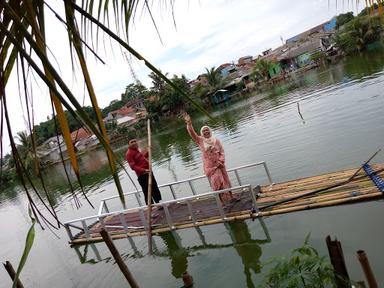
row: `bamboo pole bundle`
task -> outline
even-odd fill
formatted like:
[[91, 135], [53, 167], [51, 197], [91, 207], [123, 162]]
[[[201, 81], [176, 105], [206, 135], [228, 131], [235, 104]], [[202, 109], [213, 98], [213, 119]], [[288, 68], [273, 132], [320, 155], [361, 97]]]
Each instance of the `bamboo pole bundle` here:
[[349, 178], [353, 173], [357, 169], [349, 169], [351, 170], [346, 170], [334, 173], [330, 173], [314, 176], [296, 179], [280, 183], [275, 183], [273, 186], [271, 191], [275, 191], [281, 189], [286, 189], [290, 187], [291, 186], [304, 185], [308, 185], [312, 183], [321, 183], [342, 178]]
[[[268, 191], [268, 193], [272, 192], [276, 192], [280, 190], [286, 190], [293, 187], [306, 185], [305, 186], [318, 183], [331, 182], [338, 180], [346, 180], [352, 177], [356, 171], [356, 169], [351, 169], [333, 173], [329, 173], [316, 176], [310, 177], [301, 178], [281, 183], [277, 183], [273, 185], [272, 190]], [[384, 166], [383, 164], [372, 164], [371, 167], [375, 170], [381, 170]], [[354, 176], [361, 176], [365, 175], [365, 171], [359, 170], [358, 174]], [[261, 195], [261, 197], [264, 193], [264, 189], [262, 189], [263, 193]]]
[[[334, 184], [317, 190], [309, 192], [305, 194], [298, 196], [293, 197], [290, 199], [284, 199], [271, 204], [266, 205], [261, 208], [264, 209], [270, 208], [274, 206], [280, 205], [286, 202], [288, 202], [304, 197], [317, 194], [327, 190], [332, 189], [337, 187], [342, 186], [350, 182], [351, 180], [351, 178], [347, 180], [346, 181]], [[355, 178], [355, 180], [363, 179], [364, 178], [368, 178], [368, 175], [363, 175]], [[384, 171], [384, 168], [375, 171], [374, 174], [377, 175], [378, 175]], [[356, 174], [357, 173], [353, 174], [356, 175]]]
[[[345, 182], [351, 177], [352, 173], [345, 174], [341, 177], [329, 177], [320, 181], [313, 181], [313, 176], [307, 182], [293, 181], [278, 184], [274, 184], [273, 188], [269, 191], [262, 188], [262, 193], [260, 194], [260, 198], [267, 197], [270, 195], [278, 195], [285, 194], [291, 192], [303, 191], [303, 188], [307, 190], [314, 190], [323, 187], [325, 182], [328, 186], [329, 185], [335, 184], [339, 182]], [[358, 179], [351, 182], [358, 183], [366, 181], [366, 179]], [[375, 170], [381, 170], [384, 166], [376, 167]], [[362, 173], [355, 176], [366, 176]], [[277, 188], [276, 185], [280, 185]]]
[[[367, 188], [364, 190], [360, 190], [358, 195], [354, 196], [351, 195], [351, 192], [347, 192], [334, 194], [330, 195], [326, 195], [322, 197], [316, 197], [301, 199], [299, 199], [291, 203], [286, 203], [284, 204], [284, 208], [286, 208], [304, 205], [310, 205], [308, 204], [327, 202], [334, 200], [344, 199], [348, 199], [352, 197], [355, 197], [363, 195], [367, 195], [378, 192], [377, 188], [374, 188], [370, 187], [372, 188]], [[281, 208], [279, 208], [275, 207], [271, 209], [273, 210], [277, 210]]]
[[[364, 181], [356, 182], [351, 182], [344, 185], [336, 186], [336, 183], [325, 183], [320, 189], [328, 187], [330, 185], [335, 185], [336, 187], [322, 191], [323, 192], [316, 194], [312, 195], [325, 195], [333, 193], [340, 193], [344, 191], [351, 191], [363, 189], [371, 187], [375, 187], [374, 186], [370, 179], [365, 179]], [[315, 190], [306, 189], [306, 187], [302, 187], [302, 189], [299, 189], [298, 192], [291, 192], [283, 193], [279, 195], [271, 195], [273, 196], [266, 195], [262, 198], [258, 197], [258, 203], [263, 203], [283, 200], [291, 198], [297, 196], [303, 196], [310, 192]]]
[[382, 197], [383, 194], [380, 192], [374, 192], [376, 193], [371, 193], [366, 195], [354, 196], [342, 199], [327, 201], [320, 203], [316, 203], [308, 205], [302, 205], [288, 208], [284, 208], [268, 211], [259, 212], [260, 217], [261, 216], [269, 216], [286, 213], [299, 211], [312, 209], [316, 208], [325, 207], [343, 204], [353, 202], [361, 201], [366, 200], [370, 200]]

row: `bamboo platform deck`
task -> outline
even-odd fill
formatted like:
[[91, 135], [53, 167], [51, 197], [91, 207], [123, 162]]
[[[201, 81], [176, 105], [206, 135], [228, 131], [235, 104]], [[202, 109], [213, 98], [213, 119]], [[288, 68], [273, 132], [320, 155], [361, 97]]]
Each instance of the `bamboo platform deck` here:
[[[176, 229], [182, 229], [237, 220], [241, 220], [258, 217], [269, 216], [297, 211], [370, 200], [382, 198], [384, 194], [376, 186], [363, 169], [356, 175], [353, 180], [343, 185], [306, 197], [283, 203], [266, 209], [267, 205], [340, 183], [350, 178], [358, 168], [294, 180], [261, 187], [261, 191], [256, 191], [248, 185], [233, 187], [232, 192], [239, 197], [241, 201], [229, 203], [221, 209], [217, 193], [197, 195], [184, 200], [177, 199], [173, 201], [162, 203], [164, 209], [160, 210], [156, 206], [152, 215], [152, 233], [155, 234]], [[138, 210], [130, 210], [117, 213], [109, 213], [93, 220], [98, 220], [90, 225], [83, 224], [83, 228], [73, 226], [73, 222], [69, 225], [82, 231], [73, 237], [70, 233], [71, 244], [80, 244], [101, 241], [100, 230], [104, 227], [114, 239], [137, 236], [146, 235], [146, 231], [144, 217], [146, 217], [146, 206]], [[370, 165], [382, 179], [384, 178], [384, 164]], [[67, 232], [70, 229], [66, 223]]]

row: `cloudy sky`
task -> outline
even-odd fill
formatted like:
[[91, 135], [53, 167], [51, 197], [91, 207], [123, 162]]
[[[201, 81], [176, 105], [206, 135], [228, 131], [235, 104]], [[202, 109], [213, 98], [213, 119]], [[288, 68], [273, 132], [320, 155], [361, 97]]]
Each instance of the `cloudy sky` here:
[[[297, 0], [293, 1], [283, 0], [216, 0], [204, 1], [204, 0], [175, 1], [174, 11], [176, 28], [169, 8], [156, 3], [152, 8], [162, 39], [162, 44], [147, 13], [138, 13], [130, 32], [130, 45], [163, 72], [168, 72], [170, 76], [184, 74], [190, 79], [195, 78], [207, 68], [234, 61], [245, 55], [258, 55], [265, 49], [278, 47], [281, 43], [281, 38], [285, 40], [299, 33], [328, 20], [338, 13], [356, 10], [360, 8], [352, 5], [356, 1], [314, 0]], [[100, 38], [98, 53], [106, 64], [99, 63], [88, 53], [88, 62], [100, 106], [105, 108], [113, 99], [120, 99], [125, 87], [134, 81], [129, 68], [119, 47], [109, 41], [107, 37]], [[47, 11], [47, 23], [49, 23], [47, 34], [50, 51], [55, 57], [51, 56], [61, 74], [67, 81], [80, 103], [90, 105], [88, 98], [84, 98], [84, 85], [77, 69], [73, 72], [69, 55], [65, 29], [52, 14]], [[18, 96], [19, 92], [16, 77], [12, 77], [7, 89], [8, 100], [12, 118], [13, 132], [25, 130], [25, 117]], [[51, 114], [49, 97], [44, 85], [33, 84], [35, 88], [33, 93], [35, 118], [35, 123], [47, 120], [47, 116]], [[136, 60], [132, 60], [134, 70], [139, 80], [150, 88], [149, 70]], [[51, 0], [51, 5], [59, 8], [62, 2], [58, 0]], [[4, 149], [9, 152], [8, 141], [5, 141]]]

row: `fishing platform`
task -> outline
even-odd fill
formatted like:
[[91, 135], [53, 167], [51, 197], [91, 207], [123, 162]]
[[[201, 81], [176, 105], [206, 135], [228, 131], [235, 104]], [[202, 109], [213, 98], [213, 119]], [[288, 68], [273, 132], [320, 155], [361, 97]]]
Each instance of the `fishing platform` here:
[[[250, 219], [310, 209], [378, 199], [384, 197], [384, 164], [365, 164], [360, 168], [335, 172], [278, 183], [273, 183], [267, 164], [263, 161], [230, 169], [227, 170], [233, 185], [230, 189], [198, 193], [194, 183], [201, 181], [208, 181], [206, 176], [200, 176], [165, 184], [159, 186], [164, 197], [166, 189], [171, 195], [171, 200], [152, 205], [151, 229], [154, 235], [164, 232], [240, 220]], [[70, 244], [82, 244], [103, 241], [99, 231], [103, 229], [107, 230], [112, 239], [147, 235], [148, 231], [147, 206], [141, 202], [141, 190], [123, 194], [127, 198], [132, 197], [136, 199], [138, 206], [125, 209], [118, 209], [110, 203], [119, 200], [118, 196], [102, 199], [97, 215], [77, 219], [65, 222], [64, 224], [70, 239]], [[251, 178], [249, 182], [255, 179], [249, 170], [262, 166], [268, 181], [267, 185], [253, 187], [241, 177], [241, 172], [247, 170]], [[230, 191], [240, 200], [223, 204], [220, 199], [220, 194]]]

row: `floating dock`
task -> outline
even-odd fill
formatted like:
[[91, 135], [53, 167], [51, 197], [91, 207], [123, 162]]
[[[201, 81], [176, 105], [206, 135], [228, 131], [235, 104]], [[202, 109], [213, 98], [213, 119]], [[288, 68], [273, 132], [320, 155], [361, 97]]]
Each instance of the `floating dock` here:
[[[273, 184], [266, 162], [259, 162], [227, 170], [235, 175], [239, 185], [229, 189], [198, 194], [195, 190], [192, 182], [206, 177], [202, 176], [158, 186], [163, 189], [168, 187], [172, 193], [174, 199], [153, 205], [152, 212], [152, 234], [175, 230], [247, 219], [331, 206], [378, 199], [383, 197], [384, 183], [380, 178], [384, 178], [384, 164], [374, 164], [365, 169], [358, 168]], [[81, 244], [102, 241], [100, 234], [101, 229], [105, 228], [113, 239], [146, 235], [148, 229], [147, 207], [140, 204], [138, 191], [129, 193], [125, 195], [135, 195], [140, 206], [111, 212], [108, 208], [107, 202], [116, 197], [102, 200], [98, 215], [87, 217], [66, 222], [64, 225], [70, 238], [70, 244]], [[240, 170], [256, 166], [263, 166], [269, 181], [268, 185], [253, 187], [249, 184], [241, 185]], [[187, 183], [192, 191], [192, 196], [177, 198], [174, 187]], [[240, 200], [222, 205], [218, 195], [230, 190]]]

